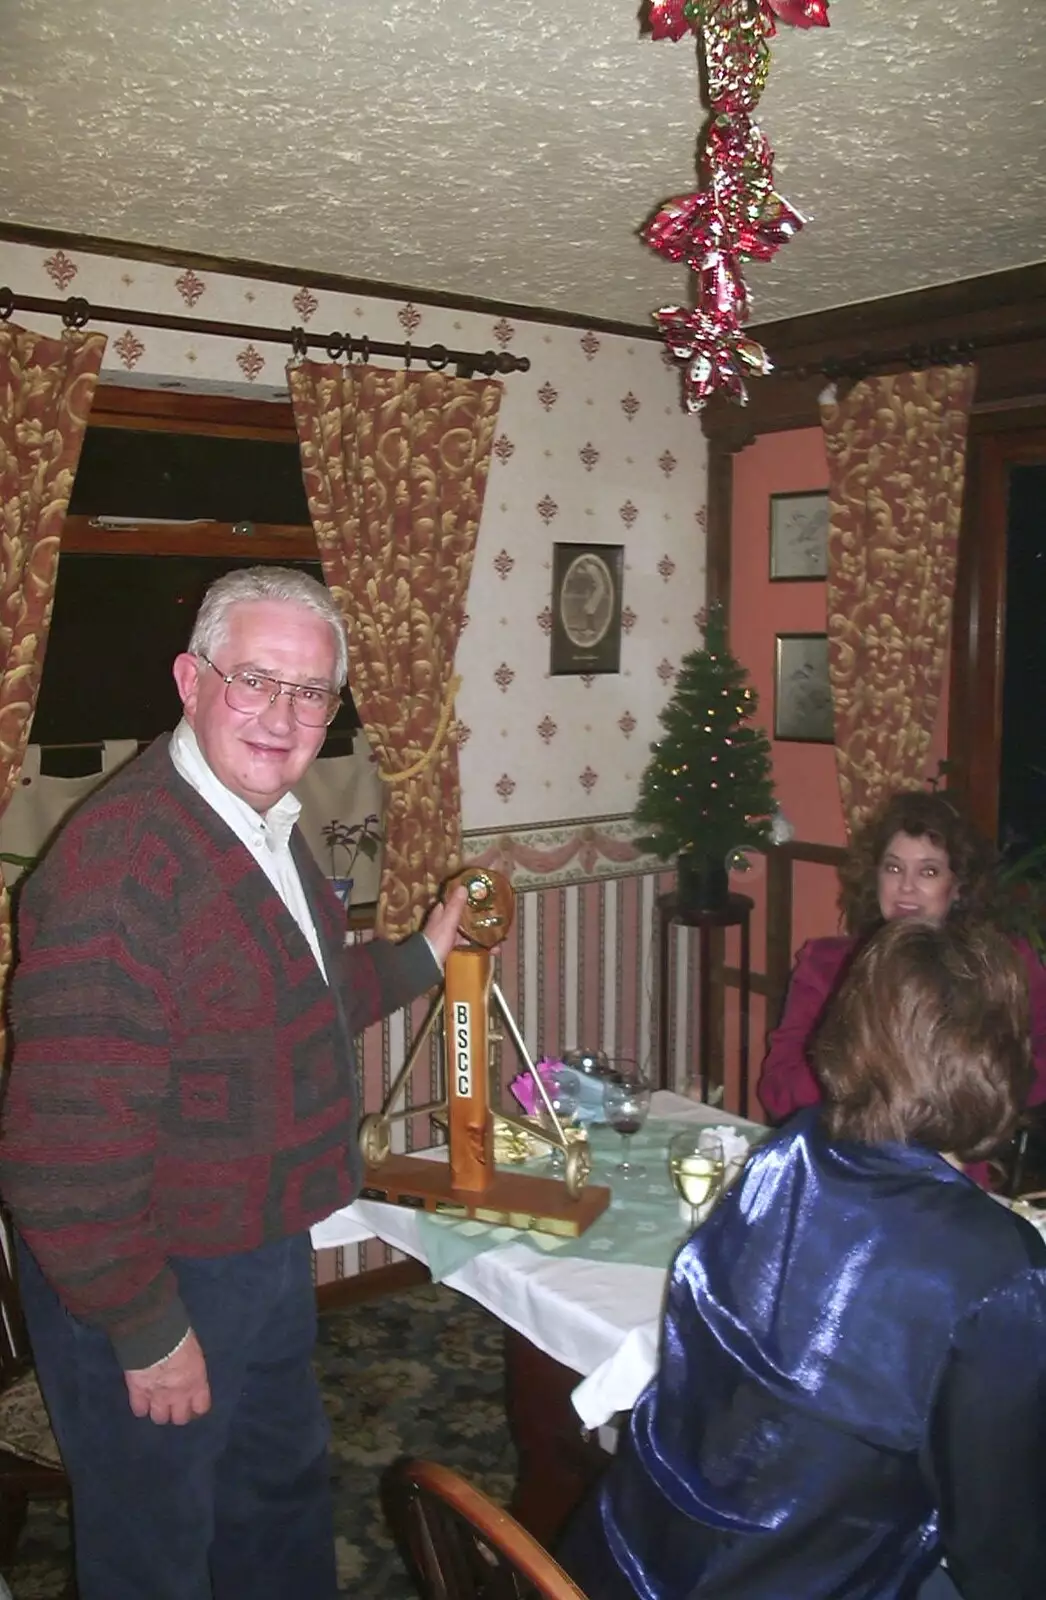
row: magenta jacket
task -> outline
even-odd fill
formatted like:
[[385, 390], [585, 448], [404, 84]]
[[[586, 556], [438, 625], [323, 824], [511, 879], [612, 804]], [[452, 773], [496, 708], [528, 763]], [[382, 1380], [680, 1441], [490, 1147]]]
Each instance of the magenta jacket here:
[[[810, 940], [801, 947], [790, 984], [780, 1025], [772, 1034], [758, 1083], [758, 1096], [771, 1119], [778, 1123], [800, 1108], [817, 1103], [822, 1095], [808, 1058], [813, 1033], [857, 943], [855, 938], [838, 936]], [[1019, 939], [1014, 942], [1026, 964], [1028, 976], [1035, 1078], [1028, 1100], [1030, 1106], [1046, 1101], [1046, 969], [1028, 942]]]

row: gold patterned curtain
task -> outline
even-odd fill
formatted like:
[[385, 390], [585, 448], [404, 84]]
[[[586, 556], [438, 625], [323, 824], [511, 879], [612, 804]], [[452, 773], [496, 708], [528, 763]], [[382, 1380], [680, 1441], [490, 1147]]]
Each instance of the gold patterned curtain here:
[[458, 680], [453, 676], [501, 391], [495, 381], [456, 378], [442, 373], [303, 363], [288, 370], [308, 501], [327, 583], [347, 619], [353, 697], [389, 790], [377, 925], [379, 932], [397, 938], [412, 930], [443, 879], [460, 865], [461, 809], [454, 703]]
[[852, 833], [895, 787], [919, 786], [926, 777], [926, 758], [938, 706], [949, 635], [964, 479], [967, 427], [977, 370], [965, 365], [879, 376], [859, 382], [838, 403], [822, 405], [821, 416], [829, 467], [830, 513], [827, 598], [830, 678], [834, 705], [837, 766], [847, 829]]
[[[5, 811], [20, 774], [43, 667], [56, 576], [60, 538], [106, 343], [104, 334], [67, 331], [58, 339], [8, 324], [0, 325], [0, 499], [3, 541], [0, 556], [0, 817]], [[0, 878], [0, 999], [9, 972], [12, 950], [9, 896]]]

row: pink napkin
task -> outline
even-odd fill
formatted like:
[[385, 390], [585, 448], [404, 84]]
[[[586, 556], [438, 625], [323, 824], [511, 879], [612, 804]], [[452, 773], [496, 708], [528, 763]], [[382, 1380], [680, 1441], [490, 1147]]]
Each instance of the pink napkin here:
[[[523, 1071], [510, 1081], [508, 1088], [526, 1116], [537, 1117], [542, 1104], [536, 1084], [528, 1071]], [[552, 1073], [563, 1066], [562, 1062], [543, 1058], [535, 1064], [538, 1073], [547, 1087]]]

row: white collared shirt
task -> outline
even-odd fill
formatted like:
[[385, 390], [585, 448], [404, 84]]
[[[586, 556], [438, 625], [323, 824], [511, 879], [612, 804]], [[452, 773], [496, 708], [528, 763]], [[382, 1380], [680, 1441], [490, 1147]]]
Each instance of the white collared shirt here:
[[265, 813], [260, 813], [222, 784], [206, 762], [192, 728], [183, 717], [171, 737], [170, 754], [176, 770], [227, 824], [246, 847], [269, 879], [310, 945], [321, 974], [329, 981], [323, 962], [318, 936], [289, 846], [290, 835], [302, 807], [292, 793], [288, 793]]

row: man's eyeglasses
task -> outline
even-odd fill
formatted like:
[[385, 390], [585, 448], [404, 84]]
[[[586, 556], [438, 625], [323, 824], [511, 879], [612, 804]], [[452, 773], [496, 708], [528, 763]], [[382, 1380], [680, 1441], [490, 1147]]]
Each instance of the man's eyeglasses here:
[[226, 674], [201, 652], [198, 656], [221, 677], [225, 685], [225, 700], [230, 709], [247, 714], [261, 712], [272, 706], [281, 694], [289, 696], [294, 717], [302, 726], [317, 727], [329, 725], [336, 716], [342, 702], [339, 693], [320, 687], [289, 682], [248, 669]]

